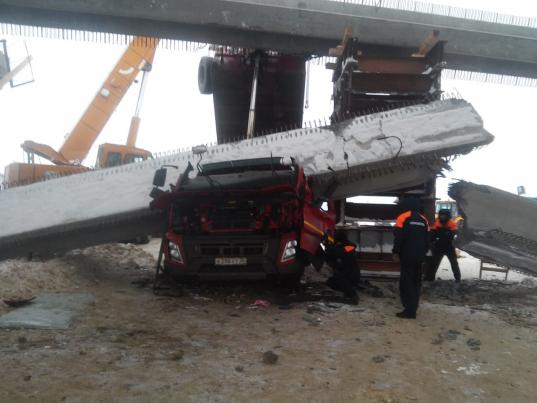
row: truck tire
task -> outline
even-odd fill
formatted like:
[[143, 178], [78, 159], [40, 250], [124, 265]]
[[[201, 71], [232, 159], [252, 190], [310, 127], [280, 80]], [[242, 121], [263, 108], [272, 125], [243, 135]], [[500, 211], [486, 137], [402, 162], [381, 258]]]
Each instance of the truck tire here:
[[151, 239], [150, 236], [144, 235], [146, 236], [138, 236], [135, 240], [135, 244], [140, 245], [144, 245], [149, 243]]
[[211, 57], [202, 57], [199, 64], [198, 73], [198, 84], [199, 90], [201, 94], [212, 94], [214, 89], [214, 73], [216, 64], [214, 59]]
[[300, 287], [300, 281], [304, 273], [304, 268], [302, 268], [296, 273], [280, 276], [279, 280], [279, 284], [285, 288], [295, 291], [299, 289]]

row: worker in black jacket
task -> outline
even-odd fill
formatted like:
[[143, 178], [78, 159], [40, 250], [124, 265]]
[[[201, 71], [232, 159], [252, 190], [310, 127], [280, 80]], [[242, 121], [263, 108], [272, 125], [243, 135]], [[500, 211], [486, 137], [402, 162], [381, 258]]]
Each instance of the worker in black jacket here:
[[394, 231], [394, 243], [393, 250], [394, 260], [400, 262], [400, 294], [401, 300], [404, 310], [396, 314], [399, 318], [412, 319], [416, 318], [416, 313], [418, 308], [421, 289], [422, 266], [429, 247], [429, 227], [427, 219], [419, 213], [420, 205], [419, 200], [414, 198], [409, 198], [401, 201], [400, 207], [403, 212], [397, 218]]
[[326, 263], [333, 269], [333, 274], [326, 282], [329, 287], [339, 291], [343, 292], [346, 299], [353, 304], [357, 304], [359, 300], [356, 288], [358, 287], [360, 279], [360, 271], [357, 263], [356, 252], [356, 245], [348, 240], [342, 232], [337, 232], [335, 241], [330, 242], [326, 238], [324, 242], [325, 248], [325, 257]]
[[433, 225], [431, 229], [432, 256], [430, 265], [426, 273], [425, 279], [429, 281], [434, 281], [436, 277], [436, 273], [441, 262], [444, 256], [447, 256], [456, 282], [460, 282], [461, 278], [461, 274], [457, 259], [455, 248], [453, 243], [458, 227], [456, 223], [451, 216], [451, 211], [447, 209], [441, 209], [438, 213], [438, 217]]

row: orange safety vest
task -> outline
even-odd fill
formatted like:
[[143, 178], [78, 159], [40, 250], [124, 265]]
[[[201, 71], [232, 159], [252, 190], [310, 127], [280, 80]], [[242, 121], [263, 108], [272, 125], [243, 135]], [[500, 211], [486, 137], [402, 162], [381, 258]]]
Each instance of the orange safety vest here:
[[437, 219], [433, 225], [432, 228], [433, 230], [437, 229], [446, 228], [450, 230], [451, 231], [456, 231], [458, 230], [458, 226], [455, 222], [455, 221], [451, 219], [447, 221], [447, 222], [445, 225], [441, 223], [439, 219]]

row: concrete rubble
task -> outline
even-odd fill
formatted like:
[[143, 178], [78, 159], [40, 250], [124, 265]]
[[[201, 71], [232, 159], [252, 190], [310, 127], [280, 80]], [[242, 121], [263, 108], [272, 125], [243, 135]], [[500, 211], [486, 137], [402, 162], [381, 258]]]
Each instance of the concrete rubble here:
[[537, 201], [487, 186], [461, 181], [451, 186], [449, 194], [457, 203], [464, 218], [464, 223], [457, 240], [457, 246], [468, 253], [481, 259], [486, 262], [510, 268], [515, 268], [533, 275], [537, 274]]

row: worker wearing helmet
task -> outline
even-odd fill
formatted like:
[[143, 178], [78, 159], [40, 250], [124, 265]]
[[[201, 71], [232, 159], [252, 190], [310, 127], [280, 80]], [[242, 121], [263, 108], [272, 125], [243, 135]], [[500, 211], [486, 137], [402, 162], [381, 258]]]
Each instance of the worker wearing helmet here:
[[410, 319], [415, 319], [419, 303], [421, 288], [422, 268], [424, 260], [429, 248], [429, 227], [427, 219], [419, 213], [420, 207], [419, 199], [411, 198], [402, 200], [400, 204], [402, 212], [397, 218], [394, 231], [394, 240], [393, 251], [394, 261], [400, 262], [400, 297], [404, 310], [396, 314], [399, 318]]
[[426, 280], [434, 282], [438, 268], [444, 256], [448, 257], [456, 283], [461, 281], [461, 275], [453, 242], [457, 231], [457, 223], [452, 219], [451, 212], [448, 208], [439, 210], [437, 219], [432, 227], [431, 236], [432, 249], [433, 255], [431, 259], [431, 264], [426, 273]]

